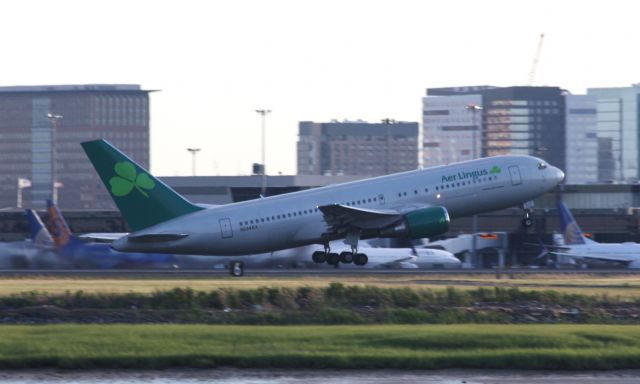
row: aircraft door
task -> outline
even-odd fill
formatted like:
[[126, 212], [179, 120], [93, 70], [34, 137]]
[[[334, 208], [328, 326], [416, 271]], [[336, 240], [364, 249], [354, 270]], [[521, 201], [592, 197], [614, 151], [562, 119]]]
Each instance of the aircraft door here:
[[509, 166], [509, 171], [511, 179], [512, 185], [515, 186], [519, 185], [522, 183], [520, 171], [518, 166]]
[[233, 237], [233, 233], [231, 225], [231, 222], [229, 218], [223, 218], [219, 220], [222, 238], [231, 238]]

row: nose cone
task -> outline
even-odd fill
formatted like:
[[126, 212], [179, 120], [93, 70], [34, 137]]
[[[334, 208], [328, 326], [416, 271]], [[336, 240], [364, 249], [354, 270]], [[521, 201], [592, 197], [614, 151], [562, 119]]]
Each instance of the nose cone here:
[[551, 171], [552, 177], [551, 177], [554, 182], [555, 185], [559, 184], [564, 181], [565, 177], [565, 175], [563, 171], [558, 168], [554, 167], [552, 167]]

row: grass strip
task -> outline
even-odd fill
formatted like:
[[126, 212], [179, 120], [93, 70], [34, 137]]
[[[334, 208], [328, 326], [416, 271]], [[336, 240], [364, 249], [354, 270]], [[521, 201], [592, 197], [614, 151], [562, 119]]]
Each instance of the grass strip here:
[[0, 326], [0, 368], [61, 368], [76, 369], [117, 368], [158, 369], [174, 367], [208, 368], [222, 366], [266, 368], [323, 368], [346, 369], [390, 368], [395, 369], [433, 369], [456, 368], [593, 370], [640, 368], [640, 326], [566, 325], [413, 325], [339, 326], [219, 326], [197, 325], [77, 325], [68, 324], [40, 326]]
[[589, 275], [564, 274], [517, 275], [504, 272], [501, 280], [492, 275], [456, 274], [448, 275], [426, 274], [404, 275], [373, 275], [359, 274], [339, 276], [279, 276], [275, 277], [249, 276], [239, 279], [221, 275], [185, 277], [179, 276], [150, 277], [146, 276], [98, 277], [53, 277], [49, 276], [35, 277], [3, 277], [0, 281], [0, 297], [31, 291], [37, 291], [58, 294], [68, 291], [74, 292], [82, 290], [87, 293], [125, 293], [132, 292], [149, 294], [159, 290], [188, 287], [197, 291], [207, 291], [219, 289], [254, 289], [265, 286], [295, 289], [302, 287], [325, 288], [334, 283], [341, 283], [345, 285], [374, 286], [389, 288], [409, 287], [415, 289], [441, 289], [446, 286], [467, 290], [483, 287], [490, 288], [494, 286], [505, 288], [517, 287], [523, 290], [533, 291], [551, 289], [567, 294], [598, 295], [606, 294], [631, 298], [640, 298], [640, 275], [619, 275], [611, 274]]

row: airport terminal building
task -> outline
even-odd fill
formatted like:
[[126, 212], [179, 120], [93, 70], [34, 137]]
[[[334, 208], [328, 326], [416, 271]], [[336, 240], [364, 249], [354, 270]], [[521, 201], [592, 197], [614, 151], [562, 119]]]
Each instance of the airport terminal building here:
[[120, 148], [144, 167], [149, 167], [149, 91], [141, 89], [139, 85], [122, 84], [92, 85], [25, 86], [0, 87], [0, 208], [16, 207], [20, 198], [22, 207], [43, 207], [46, 200], [55, 195], [53, 190], [56, 185], [59, 206], [66, 209], [115, 209], [110, 197], [86, 157], [79, 143], [91, 139], [105, 138]]

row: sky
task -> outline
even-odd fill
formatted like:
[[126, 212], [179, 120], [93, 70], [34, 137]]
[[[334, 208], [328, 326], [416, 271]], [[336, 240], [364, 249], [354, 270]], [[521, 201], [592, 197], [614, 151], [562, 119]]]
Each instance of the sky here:
[[250, 174], [252, 163], [260, 161], [260, 118], [255, 109], [272, 109], [266, 120], [266, 161], [268, 174], [294, 174], [296, 170], [296, 142], [299, 121], [362, 120], [377, 122], [384, 118], [421, 122], [421, 101], [427, 87], [474, 85], [514, 86], [526, 85], [541, 33], [546, 34], [533, 84], [559, 86], [577, 95], [592, 87], [627, 86], [640, 81], [640, 29], [637, 22], [640, 2], [624, 0], [547, 1], [467, 0], [428, 1], [392, 0], [211, 0], [207, 1], [117, 0], [25, 0], [0, 2], [1, 63], [0, 86], [72, 84], [140, 84], [145, 89], [160, 91], [151, 94], [151, 171], [159, 176], [191, 175], [191, 157], [186, 147], [203, 148], [197, 156], [197, 175], [225, 175]]

